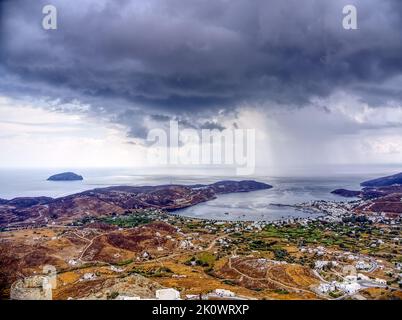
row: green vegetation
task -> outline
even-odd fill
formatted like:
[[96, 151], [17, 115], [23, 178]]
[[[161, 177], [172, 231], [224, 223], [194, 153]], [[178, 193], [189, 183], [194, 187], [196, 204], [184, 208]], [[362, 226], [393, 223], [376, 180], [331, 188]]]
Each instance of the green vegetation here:
[[289, 258], [289, 253], [284, 249], [275, 249], [274, 252], [275, 259], [281, 261], [287, 261]]
[[276, 244], [278, 242], [276, 241], [271, 241], [267, 242], [260, 240], [254, 240], [250, 242], [249, 247], [252, 250], [272, 250], [272, 246]]
[[151, 222], [162, 217], [166, 217], [164, 213], [158, 210], [150, 209], [135, 209], [131, 210], [126, 210], [123, 215], [118, 215], [115, 213], [111, 213], [110, 215], [102, 217], [97, 217], [87, 216], [77, 220], [68, 225], [75, 226], [82, 226], [91, 223], [96, 222], [100, 222], [108, 224], [117, 226], [123, 228], [128, 228], [135, 227], [139, 225], [146, 224]]
[[290, 292], [285, 289], [278, 289], [274, 290], [275, 293], [280, 294], [290, 294], [288, 293]]
[[132, 263], [134, 261], [131, 259], [127, 259], [129, 260], [124, 260], [117, 263], [116, 264], [116, 265], [121, 266], [127, 265]]
[[297, 239], [301, 239], [308, 243], [316, 243], [318, 240], [323, 238], [323, 231], [315, 227], [307, 227], [299, 225], [296, 227], [293, 225], [278, 226], [270, 225], [264, 228], [263, 235], [269, 237], [279, 238], [292, 240]]
[[128, 273], [134, 273], [139, 274], [146, 277], [170, 277], [173, 273], [174, 272], [170, 269], [166, 267], [156, 267], [154, 268], [149, 269], [139, 268], [134, 268]]
[[[296, 247], [317, 247], [319, 246], [368, 255], [389, 261], [393, 263], [402, 262], [402, 256], [400, 253], [400, 242], [394, 239], [400, 238], [400, 226], [391, 226], [386, 228], [367, 222], [363, 219], [356, 219], [356, 222], [340, 222], [312, 221], [307, 224], [294, 223], [268, 224], [260, 232], [238, 232], [230, 234], [231, 242], [237, 249], [236, 253], [240, 255], [247, 254], [251, 251], [258, 251], [265, 256], [265, 253], [272, 253], [274, 259], [314, 267], [314, 258], [305, 254], [301, 255], [293, 253]], [[301, 253], [297, 249], [296, 252]], [[382, 240], [381, 244], [378, 243]]]
[[197, 266], [204, 266], [202, 267], [212, 268], [216, 259], [215, 255], [211, 254], [213, 253], [206, 252], [202, 252], [192, 257], [183, 264], [187, 265], [191, 265], [194, 261]]
[[130, 228], [135, 227], [141, 225], [150, 223], [152, 220], [149, 216], [143, 215], [129, 214], [131, 215], [115, 217], [110, 217], [102, 218], [101, 221], [108, 224], [115, 225], [122, 228]]
[[111, 293], [107, 295], [107, 299], [109, 300], [113, 300], [117, 298], [119, 295], [119, 293], [117, 292], [111, 292]]
[[337, 298], [342, 296], [343, 294], [340, 292], [329, 292], [329, 295], [333, 298]]
[[[269, 245], [272, 246], [276, 243], [267, 243], [266, 239], [272, 240], [272, 238], [280, 239], [284, 242], [292, 243], [299, 246], [312, 244], [313, 245], [336, 246], [342, 249], [346, 249], [353, 252], [367, 250], [374, 255], [380, 248], [370, 246], [370, 241], [384, 238], [384, 231], [368, 223], [350, 224], [352, 223], [324, 223], [316, 221], [308, 224], [307, 226], [298, 224], [267, 225], [261, 233], [248, 235], [253, 239], [250, 245], [250, 249], [257, 250], [269, 250]], [[261, 242], [263, 237], [265, 243]]]
[[207, 267], [213, 267], [216, 258], [212, 253], [206, 252], [201, 252], [203, 253], [199, 253], [196, 257], [196, 264]]

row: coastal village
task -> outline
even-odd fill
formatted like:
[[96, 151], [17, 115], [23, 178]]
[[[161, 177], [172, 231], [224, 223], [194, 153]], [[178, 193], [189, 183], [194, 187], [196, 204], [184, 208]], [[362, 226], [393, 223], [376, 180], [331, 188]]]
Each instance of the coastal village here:
[[390, 215], [385, 212], [367, 212], [360, 209], [372, 200], [353, 199], [349, 201], [314, 201], [294, 205], [295, 209], [311, 212], [310, 218], [293, 218], [274, 221], [233, 221], [206, 220], [183, 217], [162, 209], [151, 208], [126, 210], [123, 214], [107, 215], [84, 215], [63, 224], [49, 221], [47, 225], [36, 227], [23, 226], [19, 228], [5, 227], [0, 234], [2, 294], [3, 299], [95, 299], [124, 300], [155, 299], [159, 300], [286, 299], [354, 299], [358, 300], [375, 299], [402, 299], [402, 275], [400, 215]]

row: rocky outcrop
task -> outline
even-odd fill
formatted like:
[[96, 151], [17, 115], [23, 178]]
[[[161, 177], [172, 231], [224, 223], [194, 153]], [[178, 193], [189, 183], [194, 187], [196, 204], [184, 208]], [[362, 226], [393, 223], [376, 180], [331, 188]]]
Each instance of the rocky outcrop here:
[[50, 282], [48, 277], [44, 276], [33, 276], [31, 277], [27, 277], [23, 279], [18, 280], [11, 286], [10, 293], [10, 300], [52, 300], [52, 286]]
[[130, 274], [129, 276], [113, 278], [109, 278], [105, 280], [95, 281], [91, 281], [91, 285], [89, 285], [85, 282], [81, 282], [72, 286], [67, 286], [61, 289], [58, 295], [55, 299], [66, 299], [69, 297], [73, 296], [77, 299], [88, 300], [104, 300], [111, 299], [111, 293], [118, 293], [118, 296], [112, 299], [121, 300], [127, 300], [131, 297], [137, 297], [143, 299], [154, 299], [156, 290], [164, 288], [158, 283], [138, 274]]
[[53, 175], [46, 180], [50, 181], [78, 181], [83, 180], [83, 177], [72, 172], [66, 172], [54, 175]]
[[333, 191], [330, 193], [345, 197], [350, 197], [350, 198], [354, 197], [358, 197], [361, 196], [362, 191], [353, 191], [345, 189], [337, 189]]

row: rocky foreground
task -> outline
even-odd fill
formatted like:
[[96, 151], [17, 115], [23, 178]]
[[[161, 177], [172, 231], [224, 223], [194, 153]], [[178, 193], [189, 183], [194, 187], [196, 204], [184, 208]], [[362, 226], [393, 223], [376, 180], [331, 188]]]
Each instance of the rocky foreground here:
[[180, 209], [213, 199], [219, 194], [238, 192], [245, 192], [273, 188], [269, 184], [249, 180], [243, 181], [222, 181], [207, 185], [188, 185], [138, 186], [119, 186], [95, 189], [56, 199], [46, 197], [18, 198], [10, 200], [0, 199], [0, 228], [7, 229], [16, 229], [26, 227], [35, 227], [69, 223], [81, 218], [90, 216], [94, 217], [124, 214], [127, 210], [138, 209], [159, 209], [169, 211]]

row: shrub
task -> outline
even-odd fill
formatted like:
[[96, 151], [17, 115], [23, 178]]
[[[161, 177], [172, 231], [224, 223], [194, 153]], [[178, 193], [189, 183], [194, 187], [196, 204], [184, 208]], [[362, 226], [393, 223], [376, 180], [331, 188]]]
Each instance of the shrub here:
[[111, 292], [111, 293], [107, 295], [107, 299], [109, 300], [113, 300], [117, 298], [119, 296], [119, 292]]

